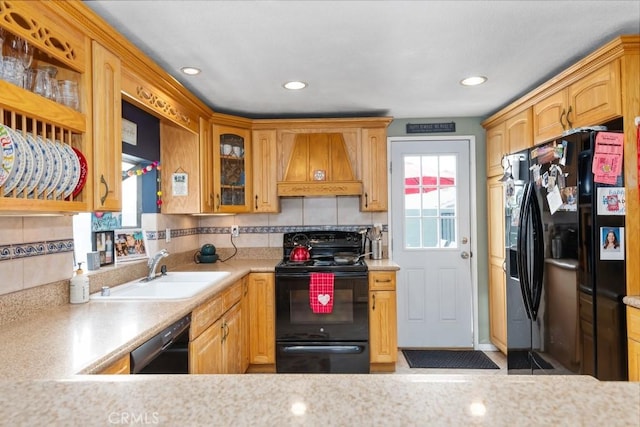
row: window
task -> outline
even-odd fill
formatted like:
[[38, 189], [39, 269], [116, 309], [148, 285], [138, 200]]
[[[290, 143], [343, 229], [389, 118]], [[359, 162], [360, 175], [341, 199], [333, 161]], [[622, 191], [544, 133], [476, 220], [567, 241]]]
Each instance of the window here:
[[409, 155], [404, 157], [403, 169], [404, 173], [404, 206], [405, 242], [407, 249], [442, 248], [456, 248], [457, 200], [456, 182], [457, 170], [457, 156], [449, 154], [439, 155], [415, 156]]

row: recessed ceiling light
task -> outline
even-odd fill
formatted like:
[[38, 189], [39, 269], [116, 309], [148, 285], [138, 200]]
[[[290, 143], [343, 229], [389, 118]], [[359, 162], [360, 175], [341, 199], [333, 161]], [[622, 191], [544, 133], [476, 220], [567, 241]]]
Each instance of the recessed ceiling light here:
[[283, 85], [286, 89], [295, 90], [299, 90], [305, 88], [307, 85], [307, 83], [300, 81], [289, 81]]
[[471, 76], [460, 81], [460, 85], [461, 84], [465, 86], [472, 86], [479, 85], [487, 81], [487, 78], [483, 76]]
[[182, 67], [181, 70], [184, 74], [191, 75], [196, 75], [200, 73], [201, 71], [200, 69], [193, 67]]

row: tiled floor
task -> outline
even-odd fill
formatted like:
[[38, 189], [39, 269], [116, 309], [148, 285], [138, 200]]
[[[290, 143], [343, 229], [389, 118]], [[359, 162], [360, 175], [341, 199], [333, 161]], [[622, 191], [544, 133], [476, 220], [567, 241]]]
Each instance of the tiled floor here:
[[497, 351], [485, 352], [486, 355], [501, 368], [499, 369], [432, 369], [410, 368], [403, 355], [402, 351], [398, 350], [398, 361], [396, 364], [396, 370], [395, 374], [462, 374], [495, 375], [507, 375], [507, 370], [506, 368], [507, 364], [506, 357], [501, 352]]

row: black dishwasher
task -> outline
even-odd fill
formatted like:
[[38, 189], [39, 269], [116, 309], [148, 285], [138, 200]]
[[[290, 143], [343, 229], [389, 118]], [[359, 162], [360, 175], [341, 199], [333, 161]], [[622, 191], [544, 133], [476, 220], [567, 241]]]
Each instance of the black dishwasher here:
[[188, 314], [131, 352], [131, 374], [189, 374], [189, 357], [188, 353], [189, 337], [189, 331], [191, 319], [191, 314]]

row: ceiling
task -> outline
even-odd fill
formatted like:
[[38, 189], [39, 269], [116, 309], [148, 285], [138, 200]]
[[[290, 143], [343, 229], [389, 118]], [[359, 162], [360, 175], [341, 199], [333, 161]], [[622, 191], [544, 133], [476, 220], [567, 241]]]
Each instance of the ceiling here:
[[[401, 118], [486, 117], [537, 86], [618, 35], [640, 33], [640, 1], [630, 1], [333, 1], [214, 1], [166, 0], [162, 1], [90, 0], [88, 5], [215, 111], [236, 114], [252, 118], [301, 117], [391, 116]], [[463, 88], [458, 82], [471, 74], [489, 77], [484, 85]], [[308, 87], [300, 91], [288, 91], [281, 86], [290, 79], [308, 82]], [[203, 73], [189, 77], [179, 71], [182, 66], [199, 67]]]

